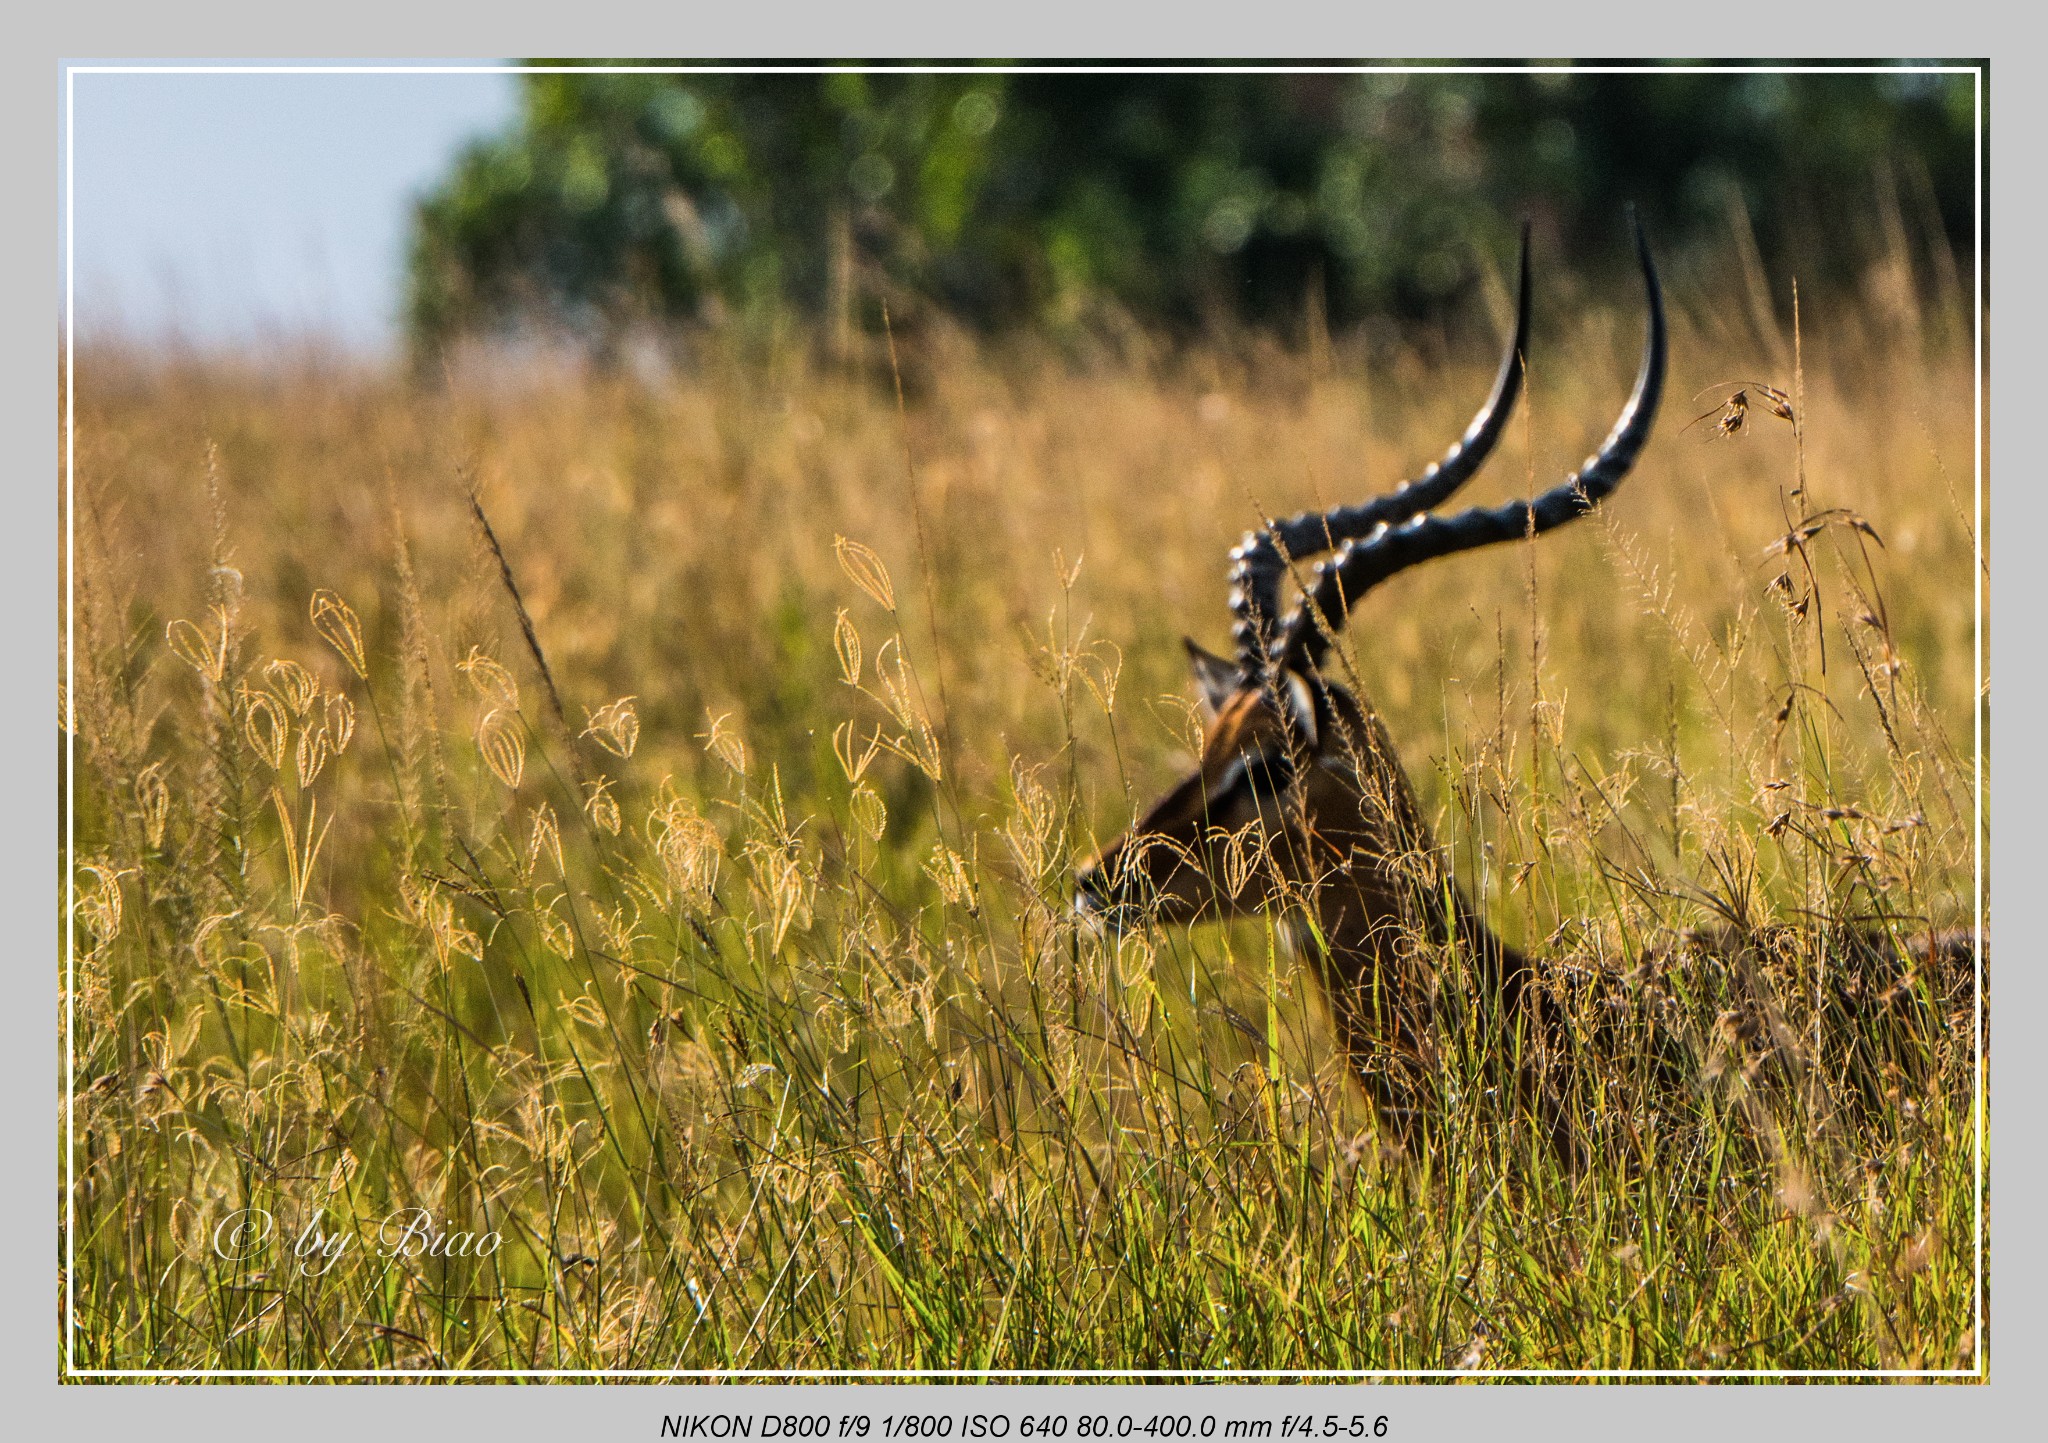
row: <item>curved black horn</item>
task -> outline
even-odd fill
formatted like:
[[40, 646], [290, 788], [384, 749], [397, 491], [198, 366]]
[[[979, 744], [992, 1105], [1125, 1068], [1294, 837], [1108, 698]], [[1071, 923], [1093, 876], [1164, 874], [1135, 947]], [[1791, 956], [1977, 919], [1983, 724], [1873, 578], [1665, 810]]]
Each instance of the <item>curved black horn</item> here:
[[1281, 624], [1273, 650], [1278, 668], [1314, 666], [1326, 655], [1333, 629], [1342, 625], [1352, 605], [1373, 586], [1405, 568], [1452, 553], [1543, 532], [1582, 516], [1615, 490], [1627, 474], [1648, 439], [1666, 371], [1666, 328], [1658, 279], [1643, 229], [1631, 210], [1635, 242], [1645, 282], [1649, 313], [1645, 346], [1633, 393], [1606, 440], [1578, 473], [1531, 501], [1519, 499], [1494, 508], [1472, 508], [1451, 517], [1424, 516], [1342, 545], [1334, 556], [1317, 566], [1309, 591]]
[[1418, 477], [1371, 501], [1318, 513], [1305, 513], [1249, 533], [1231, 553], [1230, 601], [1240, 668], [1252, 679], [1265, 675], [1278, 623], [1280, 585], [1288, 563], [1317, 556], [1371, 533], [1380, 526], [1405, 521], [1445, 501], [1475, 474], [1498, 442], [1522, 385], [1530, 315], [1530, 226], [1522, 224], [1516, 326], [1487, 399], [1459, 441]]

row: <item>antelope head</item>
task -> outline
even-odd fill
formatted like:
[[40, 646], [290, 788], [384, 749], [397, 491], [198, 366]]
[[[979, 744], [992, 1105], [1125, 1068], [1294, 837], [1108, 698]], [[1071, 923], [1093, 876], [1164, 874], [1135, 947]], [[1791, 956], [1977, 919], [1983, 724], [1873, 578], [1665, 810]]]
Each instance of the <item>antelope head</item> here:
[[[1337, 914], [1321, 903], [1326, 937], [1341, 927], [1357, 938], [1385, 935], [1383, 923], [1400, 912], [1396, 860], [1429, 844], [1407, 783], [1371, 710], [1321, 670], [1336, 634], [1371, 587], [1402, 570], [1449, 554], [1545, 532], [1587, 513], [1621, 484], [1649, 436], [1665, 374], [1665, 322], [1657, 276], [1639, 224], [1633, 233], [1648, 299], [1648, 330], [1633, 392], [1604, 443], [1579, 471], [1536, 498], [1441, 515], [1432, 512], [1474, 475], [1498, 442], [1522, 384], [1529, 324], [1529, 246], [1523, 226], [1516, 326], [1488, 398], [1460, 440], [1418, 478], [1367, 502], [1275, 522], [1247, 535], [1231, 555], [1229, 598], [1237, 656], [1219, 657], [1188, 641], [1205, 726], [1199, 765], [1076, 876], [1078, 910], [1119, 919], [1144, 913], [1172, 923], [1262, 910], [1300, 887], [1339, 894]], [[1293, 571], [1300, 586], [1290, 609], [1281, 611], [1281, 581]], [[1293, 569], [1321, 556], [1304, 576]]]

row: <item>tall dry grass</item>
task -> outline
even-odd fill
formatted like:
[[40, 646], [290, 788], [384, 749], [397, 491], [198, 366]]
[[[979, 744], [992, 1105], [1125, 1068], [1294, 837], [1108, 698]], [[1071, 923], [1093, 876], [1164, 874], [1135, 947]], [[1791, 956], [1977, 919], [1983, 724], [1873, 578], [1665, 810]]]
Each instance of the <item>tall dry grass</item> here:
[[[1775, 999], [1788, 1073], [1731, 1033], [1724, 980], [1698, 962], [1670, 993], [1710, 1087], [1658, 1114], [1632, 1112], [1628, 1057], [1591, 1060], [1574, 1096], [1627, 1145], [1571, 1175], [1485, 1106], [1482, 1039], [1447, 1048], [1441, 1143], [1422, 1159], [1383, 1158], [1309, 977], [1261, 923], [1101, 937], [1070, 919], [1069, 871], [1177, 773], [1194, 737], [1178, 634], [1222, 644], [1224, 551], [1255, 518], [1383, 490], [1442, 450], [1486, 388], [1488, 335], [1302, 354], [1254, 340], [1071, 361], [926, 333], [904, 344], [909, 390], [814, 363], [806, 346], [707, 348], [693, 372], [656, 383], [497, 370], [424, 392], [340, 366], [242, 370], [88, 352], [77, 367], [76, 753], [68, 1314], [78, 1367], [739, 1369], [1950, 1368], [1974, 1366], [1977, 1212], [1973, 997], [1900, 965], [1865, 976], [1826, 940], [1830, 923], [1884, 920], [1900, 934], [1972, 918], [1972, 410], [1961, 322], [1881, 270], [1868, 295], [1806, 305], [1797, 344], [1763, 305], [1678, 279], [1670, 399], [1638, 471], [1596, 517], [1548, 538], [1424, 567], [1375, 593], [1346, 642], [1473, 900], [1505, 936], [1626, 998], [1638, 963], [1692, 927], [1739, 922], [1783, 943], [1745, 958]], [[1627, 391], [1638, 316], [1540, 304], [1526, 411], [1471, 494], [1484, 502], [1551, 483], [1596, 444]], [[1684, 427], [1695, 388], [1755, 377], [1796, 397], [1798, 429], [1756, 410], [1737, 439]], [[499, 1235], [490, 1256], [407, 1252], [386, 1220], [412, 1209], [451, 1237]], [[346, 1244], [332, 1267], [290, 1253], [309, 1224]], [[232, 1246], [242, 1209], [276, 1219], [267, 1247]]]

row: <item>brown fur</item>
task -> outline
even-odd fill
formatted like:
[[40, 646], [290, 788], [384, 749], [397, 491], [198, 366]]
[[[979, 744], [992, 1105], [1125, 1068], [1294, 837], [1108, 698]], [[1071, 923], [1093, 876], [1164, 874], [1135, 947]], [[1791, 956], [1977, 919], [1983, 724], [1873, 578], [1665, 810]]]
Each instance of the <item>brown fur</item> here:
[[[1388, 1128], [1404, 1146], [1412, 1145], [1438, 1065], [1435, 1046], [1446, 1002], [1432, 960], [1452, 944], [1470, 961], [1489, 1011], [1525, 1033], [1524, 1095], [1538, 1104], [1553, 1131], [1564, 1127], [1540, 1068], [1554, 1027], [1528, 959], [1495, 936], [1445, 874], [1409, 782], [1377, 717], [1341, 687], [1327, 686], [1316, 695], [1315, 746], [1256, 690], [1244, 689], [1224, 700], [1208, 723], [1199, 766], [1080, 874], [1081, 895], [1102, 911], [1141, 906], [1156, 920], [1184, 923], [1300, 906], [1322, 940], [1300, 939], [1320, 982], [1348, 1060]], [[1271, 747], [1286, 748], [1294, 758], [1297, 781], [1251, 816], [1218, 814], [1212, 792], [1239, 759]]]

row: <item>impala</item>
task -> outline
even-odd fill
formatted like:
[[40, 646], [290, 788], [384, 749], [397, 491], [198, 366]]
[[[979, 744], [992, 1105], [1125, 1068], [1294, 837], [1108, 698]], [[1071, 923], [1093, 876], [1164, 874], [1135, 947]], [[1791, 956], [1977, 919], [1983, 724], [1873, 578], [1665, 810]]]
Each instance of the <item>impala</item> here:
[[[1440, 1009], [1437, 961], [1461, 953], [1495, 1018], [1520, 1034], [1511, 1043], [1535, 1059], [1553, 1034], [1548, 1001], [1526, 957], [1497, 938], [1437, 865], [1431, 834], [1386, 733], [1369, 704], [1323, 669], [1335, 635], [1372, 587], [1408, 567], [1464, 550], [1534, 536], [1583, 516], [1617, 488], [1648, 440], [1666, 375], [1666, 328], [1657, 274], [1639, 224], [1633, 233], [1648, 300], [1647, 332], [1634, 389], [1608, 437], [1580, 471], [1536, 498], [1444, 515], [1430, 514], [1473, 476], [1496, 446], [1522, 385], [1529, 321], [1529, 248], [1524, 226], [1515, 328], [1488, 398], [1461, 439], [1419, 477], [1372, 501], [1275, 522], [1248, 535], [1231, 554], [1229, 603], [1237, 655], [1228, 660], [1187, 641], [1205, 724], [1199, 765], [1077, 875], [1077, 908], [1112, 920], [1144, 915], [1174, 923], [1272, 910], [1286, 914], [1289, 934], [1317, 967], [1345, 1053], [1387, 1124], [1405, 1142], [1426, 1103]], [[1555, 1135], [1567, 1131], [1540, 1067], [1522, 1072]], [[1281, 583], [1294, 567], [1321, 554], [1290, 609], [1281, 610]]]

